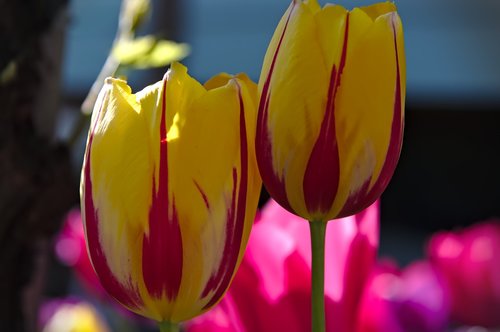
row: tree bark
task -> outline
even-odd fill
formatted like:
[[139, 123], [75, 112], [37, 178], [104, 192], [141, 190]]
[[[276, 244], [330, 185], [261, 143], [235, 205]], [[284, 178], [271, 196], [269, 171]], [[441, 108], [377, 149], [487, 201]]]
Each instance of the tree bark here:
[[22, 1], [0, 0], [0, 184], [0, 331], [35, 331], [38, 302], [43, 283], [42, 273], [49, 240], [59, 227], [63, 214], [79, 200], [76, 181], [72, 172], [68, 147], [54, 141], [54, 132], [59, 102], [59, 85], [67, 0], [26, 0]]

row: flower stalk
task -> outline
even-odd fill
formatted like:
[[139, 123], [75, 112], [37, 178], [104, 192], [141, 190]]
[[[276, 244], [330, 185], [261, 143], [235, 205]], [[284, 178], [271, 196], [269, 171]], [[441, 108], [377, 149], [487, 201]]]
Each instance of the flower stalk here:
[[159, 323], [160, 332], [179, 332], [180, 330], [179, 326], [178, 324], [167, 321], [164, 321]]
[[310, 229], [311, 242], [312, 256], [312, 316], [312, 332], [325, 332], [325, 309], [324, 274], [325, 248], [325, 238], [327, 222], [319, 221], [309, 221]]

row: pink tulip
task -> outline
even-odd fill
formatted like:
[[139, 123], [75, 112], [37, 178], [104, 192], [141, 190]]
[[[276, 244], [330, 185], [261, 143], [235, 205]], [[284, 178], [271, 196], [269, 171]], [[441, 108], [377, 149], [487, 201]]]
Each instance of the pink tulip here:
[[78, 279], [87, 291], [101, 298], [109, 298], [102, 286], [91, 264], [87, 251], [81, 214], [79, 209], [72, 209], [67, 215], [63, 227], [58, 235], [56, 239], [55, 248], [56, 255], [62, 263], [72, 268]]
[[474, 225], [461, 231], [439, 233], [432, 237], [428, 247], [428, 252], [431, 260], [436, 267], [443, 275], [447, 283], [452, 298], [452, 316], [456, 321], [470, 325], [479, 325], [487, 327], [500, 327], [500, 220], [492, 220]]
[[83, 225], [79, 209], [73, 209], [67, 214], [62, 228], [56, 238], [55, 243], [55, 249], [56, 255], [62, 263], [71, 268], [75, 274], [76, 278], [85, 291], [108, 303], [121, 317], [136, 323], [148, 325], [152, 323], [140, 316], [126, 310], [110, 297], [101, 284], [89, 258], [86, 245]]
[[394, 264], [386, 262], [378, 264], [373, 270], [365, 289], [359, 312], [357, 332], [440, 332], [445, 331], [448, 321], [450, 307], [448, 295], [443, 287], [443, 281], [433, 268], [428, 262], [420, 261], [412, 264], [401, 272]]
[[[283, 209], [275, 201], [270, 201], [263, 209], [252, 231], [245, 256], [229, 291], [217, 307], [188, 324], [187, 330], [191, 332], [206, 331], [224, 331], [269, 332], [280, 331], [297, 332], [310, 331], [310, 287], [311, 259], [309, 233], [307, 222]], [[325, 281], [327, 331], [350, 332], [354, 331], [359, 302], [365, 282], [374, 263], [378, 244], [379, 210], [378, 203], [376, 203], [357, 215], [329, 222], [326, 237], [326, 248]]]

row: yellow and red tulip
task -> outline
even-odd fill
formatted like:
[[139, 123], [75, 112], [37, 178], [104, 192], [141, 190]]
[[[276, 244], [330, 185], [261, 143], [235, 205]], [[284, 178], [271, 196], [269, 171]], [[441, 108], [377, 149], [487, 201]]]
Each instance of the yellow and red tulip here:
[[93, 113], [82, 172], [81, 193], [82, 212], [91, 261], [105, 289], [124, 306], [141, 315], [160, 321], [179, 322], [198, 315], [217, 303], [225, 292], [243, 255], [255, 213], [261, 184], [252, 143], [255, 139], [257, 87], [244, 74], [234, 77], [224, 74], [216, 76], [203, 86], [188, 75], [185, 66], [175, 63], [161, 81], [133, 95], [126, 81], [108, 78], [100, 94]]
[[391, 178], [399, 158], [403, 136], [405, 88], [405, 61], [402, 25], [393, 3], [381, 3], [349, 11], [340, 6], [328, 4], [322, 8], [315, 0], [300, 1], [294, 0], [280, 21], [266, 53], [259, 83], [260, 100], [258, 113], [256, 143], [257, 158], [263, 182], [273, 198], [288, 210], [309, 220], [328, 220], [354, 214], [367, 207], [379, 197]]

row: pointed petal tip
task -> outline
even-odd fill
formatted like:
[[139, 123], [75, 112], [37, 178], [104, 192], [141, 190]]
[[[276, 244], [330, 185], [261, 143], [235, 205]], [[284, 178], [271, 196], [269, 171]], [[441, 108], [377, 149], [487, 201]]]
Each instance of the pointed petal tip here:
[[226, 88], [230, 87], [234, 88], [238, 86], [240, 87], [245, 86], [243, 87], [249, 88], [254, 85], [256, 89], [256, 83], [253, 82], [246, 73], [239, 73], [235, 75], [230, 74], [225, 72], [222, 72], [212, 77], [204, 83], [204, 86], [207, 91], [213, 90], [219, 88]]
[[187, 74], [188, 70], [188, 68], [179, 62], [175, 61], [171, 63], [170, 67], [164, 75], [163, 78], [163, 80], [167, 80], [168, 81], [171, 76], [175, 74]]
[[396, 13], [397, 16], [397, 8], [394, 2], [390, 2], [386, 1], [388, 2], [382, 2], [363, 7], [359, 7], [359, 9], [366, 13], [373, 21], [375, 21], [381, 17], [383, 17], [387, 15], [387, 14], [394, 15], [391, 13]]
[[105, 77], [104, 84], [107, 85], [124, 87], [128, 87], [130, 89], [128, 85], [128, 83], [125, 79], [112, 77], [107, 77], [106, 79]]
[[231, 81], [234, 77], [234, 76], [225, 72], [220, 73], [213, 76], [205, 82], [203, 86], [204, 86], [207, 91], [213, 90], [227, 85], [229, 81]]
[[233, 79], [236, 79], [243, 82], [247, 85], [255, 85], [256, 87], [256, 84], [246, 73], [242, 72], [239, 73], [233, 76]]

